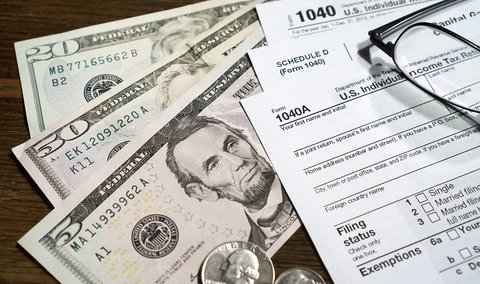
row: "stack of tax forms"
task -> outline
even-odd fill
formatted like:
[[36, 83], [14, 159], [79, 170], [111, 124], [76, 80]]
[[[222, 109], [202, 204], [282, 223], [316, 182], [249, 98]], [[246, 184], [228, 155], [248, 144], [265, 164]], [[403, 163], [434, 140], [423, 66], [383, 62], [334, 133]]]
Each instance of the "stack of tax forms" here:
[[[465, 234], [453, 225], [449, 230], [444, 216], [435, 224], [424, 209], [427, 202], [439, 214], [428, 187], [450, 194], [463, 188], [438, 170], [431, 178], [400, 178], [399, 173], [360, 164], [372, 162], [370, 158], [362, 161], [362, 148], [369, 143], [360, 134], [360, 121], [371, 119], [363, 136], [380, 140], [370, 147], [397, 147], [395, 141], [386, 139], [389, 129], [381, 126], [383, 122], [419, 123], [417, 110], [406, 107], [396, 110], [401, 96], [392, 87], [417, 92], [392, 70], [360, 58], [358, 51], [366, 45], [367, 30], [438, 1], [288, 1], [219, 1], [215, 0], [57, 35], [15, 43], [31, 139], [12, 150], [55, 208], [18, 242], [61, 282], [127, 283], [140, 282], [171, 283], [197, 283], [202, 262], [212, 249], [227, 241], [248, 241], [260, 247], [271, 257], [299, 227], [301, 218], [335, 283], [424, 282], [430, 280], [446, 283], [472, 280], [479, 273], [466, 262], [477, 257], [478, 233]], [[362, 82], [372, 85], [375, 77], [379, 99], [364, 102], [343, 97]], [[476, 160], [471, 159], [448, 174], [464, 173]], [[412, 159], [398, 165], [412, 168], [416, 160]], [[352, 162], [344, 167], [339, 159], [345, 156]], [[478, 138], [471, 134], [465, 146]], [[466, 257], [466, 249], [472, 254], [463, 261], [459, 252]], [[379, 64], [389, 59], [380, 57]]]
[[[480, 130], [478, 113], [457, 109], [430, 96], [405, 79], [388, 56], [368, 41], [368, 32], [399, 18], [402, 11], [415, 11], [420, 8], [440, 1], [351, 1], [307, 1], [297, 4], [285, 1], [261, 4], [256, 8], [269, 46], [250, 50], [249, 55], [264, 92], [245, 99], [241, 102], [316, 248], [335, 283], [480, 283], [480, 177], [479, 158]], [[437, 52], [427, 47], [433, 44], [419, 41], [416, 47], [423, 61], [414, 61], [409, 65], [411, 72], [417, 72], [421, 80], [437, 82], [439, 76], [453, 70], [467, 70], [458, 61], [470, 61], [467, 66], [478, 66], [480, 50], [463, 44], [440, 45]], [[479, 1], [454, 1], [455, 5], [419, 20], [444, 26], [478, 44], [480, 40]], [[479, 97], [478, 76], [467, 77], [479, 72], [473, 69], [463, 74], [472, 81], [451, 91], [450, 96], [470, 95]], [[331, 20], [328, 24], [315, 22], [315, 18], [323, 15]], [[327, 31], [333, 25], [342, 25], [347, 29]], [[387, 38], [385, 42], [397, 39], [397, 34]]]

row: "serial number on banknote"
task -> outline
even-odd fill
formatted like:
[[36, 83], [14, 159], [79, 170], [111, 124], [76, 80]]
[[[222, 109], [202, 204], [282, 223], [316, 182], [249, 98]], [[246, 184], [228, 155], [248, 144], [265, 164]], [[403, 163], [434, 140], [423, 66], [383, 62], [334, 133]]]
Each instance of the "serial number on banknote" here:
[[[130, 51], [126, 51], [118, 52], [111, 54], [91, 58], [86, 60], [82, 60], [71, 62], [66, 62], [67, 69], [70, 71], [77, 71], [86, 68], [94, 67], [95, 66], [100, 65], [127, 60], [131, 58], [134, 58], [139, 55], [136, 49], [131, 49]], [[54, 75], [57, 70], [50, 68], [49, 71], [50, 75]], [[60, 74], [60, 70], [59, 71]]]
[[[149, 112], [147, 108], [140, 106], [139, 111], [133, 110], [129, 113], [124, 115], [123, 117], [117, 120], [116, 124], [110, 124], [101, 131], [87, 139], [79, 144], [84, 146], [86, 151], [97, 145], [99, 141], [103, 141], [110, 137], [114, 133], [125, 127], [141, 117], [145, 113]], [[48, 140], [37, 149], [39, 153], [39, 157], [45, 157], [60, 149], [64, 145], [66, 141], [70, 141], [78, 138], [87, 132], [90, 127], [85, 121], [80, 121], [74, 125], [71, 125], [66, 129], [72, 132], [67, 134], [53, 135], [51, 140]], [[72, 158], [72, 152], [75, 153], [81, 154], [80, 146], [76, 146], [72, 151], [68, 151], [64, 154], [71, 160]], [[88, 140], [91, 144], [86, 144]]]
[[[100, 230], [118, 215], [121, 211], [127, 207], [129, 203], [133, 202], [137, 196], [141, 194], [143, 190], [149, 183], [145, 180], [140, 178], [141, 185], [132, 185], [130, 190], [128, 190], [107, 208], [104, 214], [100, 214], [98, 217], [99, 222], [93, 221], [90, 226], [86, 226], [83, 230], [84, 234], [81, 233], [83, 224], [79, 223], [71, 223], [71, 219], [64, 219], [65, 224], [61, 224], [58, 229], [52, 232], [52, 236], [57, 240], [57, 246], [62, 246], [73, 240], [69, 247], [74, 250], [72, 251], [78, 252], [84, 244], [93, 239], [99, 230]], [[62, 238], [63, 235], [66, 238]]]
[[[144, 114], [149, 112], [145, 107], [141, 106], [139, 111], [133, 110], [129, 114], [125, 114], [122, 118], [116, 120], [116, 124], [111, 124], [106, 127], [101, 131], [86, 140], [90, 143], [84, 141], [79, 144], [85, 146], [85, 150], [88, 150], [96, 146], [101, 142], [105, 141], [108, 138], [114, 133], [125, 127], [133, 122]], [[66, 154], [68, 158], [68, 151]]]

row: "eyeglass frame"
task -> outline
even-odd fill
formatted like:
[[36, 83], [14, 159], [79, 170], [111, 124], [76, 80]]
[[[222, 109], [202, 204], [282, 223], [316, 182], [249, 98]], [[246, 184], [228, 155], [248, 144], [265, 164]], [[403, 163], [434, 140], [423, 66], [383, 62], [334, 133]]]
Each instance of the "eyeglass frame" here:
[[[423, 17], [450, 6], [468, 0], [444, 0], [406, 15], [379, 27], [368, 32], [371, 43], [380, 49], [393, 59], [394, 62], [406, 79], [428, 94], [444, 102], [462, 109], [478, 113], [480, 113], [480, 109], [475, 109], [457, 104], [442, 97], [427, 89], [405, 74], [395, 60], [395, 50], [398, 40], [402, 38], [403, 34], [407, 32], [411, 29], [420, 26], [424, 26], [435, 29], [458, 40], [479, 51], [480, 51], [480, 46], [458, 34], [448, 29], [433, 23], [425, 22], [420, 22], [408, 25], [412, 22], [419, 18]], [[395, 32], [404, 27], [406, 26], [397, 39], [395, 43], [383, 41], [385, 37]]]

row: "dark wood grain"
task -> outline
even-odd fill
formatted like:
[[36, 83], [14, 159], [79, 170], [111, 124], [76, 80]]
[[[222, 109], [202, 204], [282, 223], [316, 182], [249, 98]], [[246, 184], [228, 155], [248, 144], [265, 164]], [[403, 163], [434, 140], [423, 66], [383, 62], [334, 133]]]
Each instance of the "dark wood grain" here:
[[[28, 1], [3, 1], [0, 10], [0, 227], [0, 283], [56, 283], [55, 279], [24, 251], [17, 244], [18, 239], [50, 212], [52, 208], [40, 193], [40, 191], [12, 154], [11, 148], [29, 139], [13, 43], [18, 41], [67, 31], [78, 28], [177, 7], [198, 2], [194, 0], [130, 1], [114, 1], [108, 0], [100, 1], [84, 0], [80, 1], [42, 0]], [[293, 236], [277, 253], [273, 258], [275, 269], [277, 275], [289, 268], [301, 266], [310, 268], [321, 274], [328, 283], [332, 282], [303, 226]]]

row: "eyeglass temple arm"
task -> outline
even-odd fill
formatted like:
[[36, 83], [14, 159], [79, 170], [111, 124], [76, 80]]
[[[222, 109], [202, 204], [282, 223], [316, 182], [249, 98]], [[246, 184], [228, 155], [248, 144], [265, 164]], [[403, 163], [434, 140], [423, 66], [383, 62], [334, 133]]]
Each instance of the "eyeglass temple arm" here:
[[445, 0], [421, 9], [393, 21], [370, 31], [368, 33], [370, 37], [370, 41], [388, 55], [388, 56], [393, 57], [394, 45], [391, 41], [386, 43], [383, 41], [383, 37], [388, 35], [396, 31], [400, 28], [417, 19], [424, 16], [434, 12], [437, 10], [445, 7], [465, 0], [457, 1], [459, 0]]

